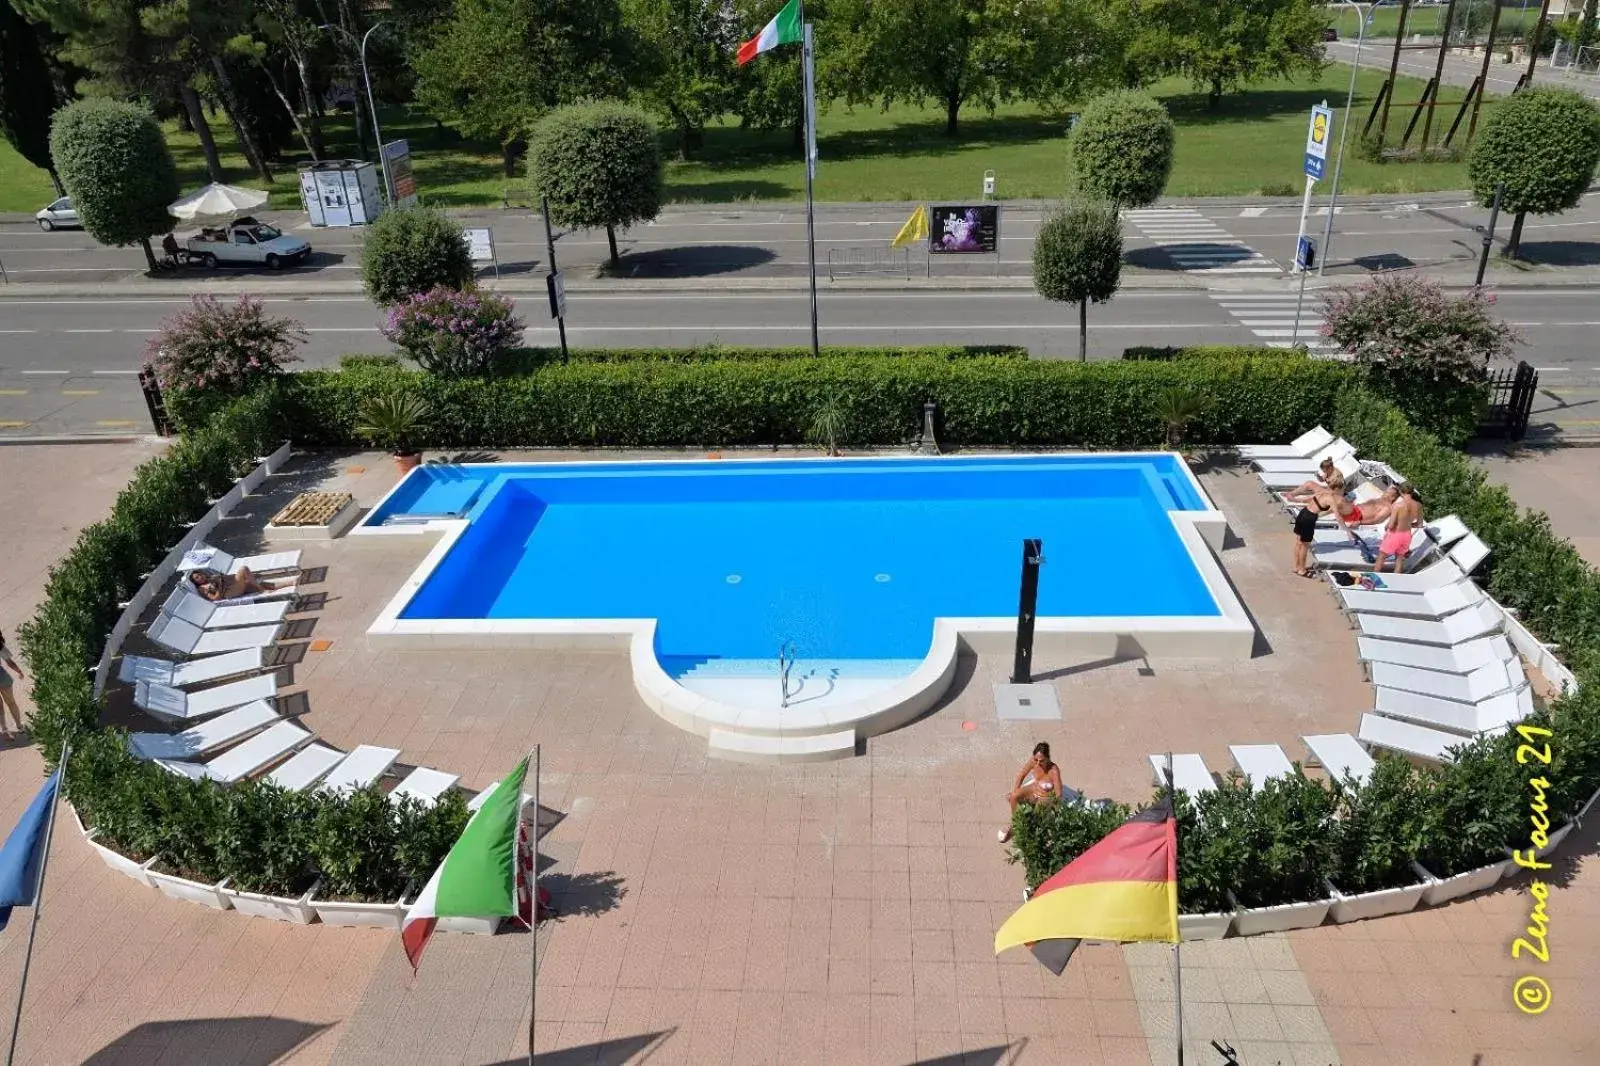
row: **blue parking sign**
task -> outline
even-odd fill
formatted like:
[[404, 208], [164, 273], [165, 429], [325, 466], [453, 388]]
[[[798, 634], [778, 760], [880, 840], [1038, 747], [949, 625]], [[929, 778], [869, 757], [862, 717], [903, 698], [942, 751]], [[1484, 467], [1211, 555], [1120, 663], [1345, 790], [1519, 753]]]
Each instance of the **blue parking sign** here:
[[1324, 175], [1325, 159], [1307, 152], [1305, 156], [1304, 173], [1314, 181], [1321, 181]]

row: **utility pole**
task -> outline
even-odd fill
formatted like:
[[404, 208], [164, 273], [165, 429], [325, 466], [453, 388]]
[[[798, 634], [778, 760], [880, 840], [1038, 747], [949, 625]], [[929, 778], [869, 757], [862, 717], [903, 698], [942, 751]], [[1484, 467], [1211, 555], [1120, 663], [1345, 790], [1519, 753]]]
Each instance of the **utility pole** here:
[[1488, 225], [1483, 230], [1482, 247], [1474, 285], [1475, 289], [1481, 289], [1493, 243], [1494, 235], [1506, 185], [1502, 182], [1497, 185]]

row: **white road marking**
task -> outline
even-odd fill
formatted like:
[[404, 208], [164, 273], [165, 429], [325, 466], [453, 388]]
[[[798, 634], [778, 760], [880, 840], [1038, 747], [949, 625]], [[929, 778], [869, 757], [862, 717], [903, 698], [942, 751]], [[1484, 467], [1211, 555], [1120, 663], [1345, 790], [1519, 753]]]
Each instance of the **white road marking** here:
[[22, 370], [21, 373], [25, 375], [48, 376], [67, 376], [70, 372], [66, 370]]
[[1240, 217], [1254, 218], [1265, 216], [1270, 209], [1269, 207], [1246, 207], [1240, 211]]
[[1158, 208], [1129, 211], [1125, 216], [1140, 232], [1153, 241], [1181, 271], [1192, 273], [1221, 274], [1280, 274], [1282, 269], [1193, 208]]

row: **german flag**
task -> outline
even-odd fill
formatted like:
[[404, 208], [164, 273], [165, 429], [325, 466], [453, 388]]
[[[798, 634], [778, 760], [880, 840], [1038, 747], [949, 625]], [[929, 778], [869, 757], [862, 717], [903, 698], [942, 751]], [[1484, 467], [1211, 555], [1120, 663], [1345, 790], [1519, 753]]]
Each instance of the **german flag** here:
[[1029, 900], [1009, 918], [995, 936], [996, 953], [1018, 946], [1028, 946], [1041, 962], [1060, 975], [1080, 940], [1177, 942], [1176, 825], [1170, 797], [1138, 813], [1040, 885]]

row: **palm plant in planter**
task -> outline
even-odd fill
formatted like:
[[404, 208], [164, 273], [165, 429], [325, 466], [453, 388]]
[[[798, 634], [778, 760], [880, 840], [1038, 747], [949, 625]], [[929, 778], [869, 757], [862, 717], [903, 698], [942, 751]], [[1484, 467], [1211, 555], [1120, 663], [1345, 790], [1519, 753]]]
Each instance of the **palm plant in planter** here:
[[807, 436], [811, 442], [825, 447], [827, 456], [834, 457], [841, 455], [838, 445], [839, 440], [848, 430], [848, 416], [845, 406], [838, 396], [832, 396], [822, 402], [813, 412], [807, 430]]
[[418, 465], [421, 457], [417, 443], [431, 414], [431, 409], [424, 397], [412, 392], [384, 392], [371, 397], [362, 404], [355, 433], [376, 446], [391, 451], [399, 473], [404, 474]]
[[1156, 415], [1164, 423], [1168, 448], [1175, 451], [1179, 450], [1188, 427], [1204, 415], [1206, 404], [1204, 398], [1190, 390], [1179, 387], [1169, 387], [1156, 393], [1154, 398]]

